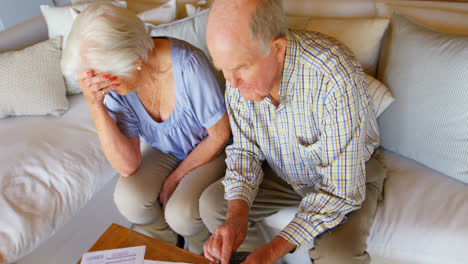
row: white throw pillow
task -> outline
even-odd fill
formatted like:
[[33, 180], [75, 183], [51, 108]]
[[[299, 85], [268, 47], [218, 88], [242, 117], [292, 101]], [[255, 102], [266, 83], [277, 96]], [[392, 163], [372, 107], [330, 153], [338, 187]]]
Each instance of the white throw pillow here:
[[61, 116], [68, 108], [68, 102], [66, 96], [66, 91], [64, 82], [60, 67], [61, 49], [61, 38], [59, 37], [54, 39], [41, 42], [23, 50], [1, 53], [0, 56], [0, 119], [8, 116], [29, 115], [43, 115], [50, 114], [56, 116]]
[[[52, 39], [62, 35], [63, 41], [62, 45], [64, 48], [68, 34], [70, 31], [76, 14], [82, 11], [90, 5], [90, 3], [87, 4], [83, 4], [70, 6], [65, 6], [53, 7], [46, 5], [40, 5], [41, 12], [47, 24], [48, 30], [49, 39]], [[126, 7], [126, 1], [112, 1], [112, 3], [122, 7]]]
[[378, 80], [371, 76], [366, 74], [367, 81], [368, 85], [368, 93], [370, 97], [372, 102], [376, 117], [379, 117], [395, 99], [388, 88], [382, 83]]
[[351, 18], [347, 19], [343, 18], [325, 18], [321, 19], [310, 19], [305, 29], [309, 31], [317, 31], [338, 39], [351, 49], [363, 67], [364, 71], [368, 74], [374, 76], [376, 75], [378, 57], [382, 38], [389, 24], [389, 20], [384, 18]]

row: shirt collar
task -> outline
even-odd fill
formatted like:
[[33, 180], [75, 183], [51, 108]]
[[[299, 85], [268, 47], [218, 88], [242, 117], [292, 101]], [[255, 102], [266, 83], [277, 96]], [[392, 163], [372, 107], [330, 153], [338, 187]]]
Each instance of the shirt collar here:
[[294, 93], [294, 88], [297, 74], [296, 73], [299, 64], [298, 51], [298, 47], [299, 45], [298, 40], [293, 32], [290, 30], [286, 37], [286, 48], [284, 61], [281, 82], [279, 94], [280, 96], [280, 104], [286, 104], [293, 95]]

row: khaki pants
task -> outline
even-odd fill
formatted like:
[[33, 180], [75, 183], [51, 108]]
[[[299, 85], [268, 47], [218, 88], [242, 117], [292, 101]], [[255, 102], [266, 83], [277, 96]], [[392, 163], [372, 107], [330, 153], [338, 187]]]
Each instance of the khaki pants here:
[[[381, 165], [372, 157], [366, 164], [367, 179], [371, 180], [366, 183], [366, 197], [359, 210], [353, 211], [346, 216], [347, 220], [334, 228], [323, 233], [314, 239], [314, 247], [309, 250], [309, 254], [313, 263], [325, 264], [370, 263], [370, 258], [366, 250], [367, 246], [366, 242], [375, 213], [378, 201], [380, 200], [385, 171]], [[258, 222], [284, 208], [297, 207], [307, 193], [302, 190], [295, 190], [288, 184], [278, 177], [269, 167], [265, 165], [264, 172], [264, 178], [249, 213], [249, 224], [247, 238], [237, 251], [251, 251], [262, 246], [267, 242], [261, 230], [258, 226]], [[223, 199], [224, 193], [224, 187], [220, 179], [207, 188], [200, 199], [200, 213], [203, 221], [211, 232], [224, 222], [227, 209], [227, 201]]]
[[177, 241], [177, 233], [185, 237], [189, 243], [189, 250], [200, 255], [203, 250], [203, 245], [210, 234], [202, 222], [199, 213], [199, 198], [206, 187], [225, 175], [225, 156], [224, 152], [208, 163], [188, 173], [181, 181], [167, 204], [165, 212], [163, 212], [158, 201], [158, 196], [163, 182], [170, 173], [175, 170], [180, 163], [177, 159], [154, 148], [149, 148], [142, 153], [142, 161], [139, 169], [133, 174], [127, 177], [121, 177], [116, 185], [114, 193], [114, 201], [121, 214], [134, 224], [134, 230], [158, 239], [175, 245]]

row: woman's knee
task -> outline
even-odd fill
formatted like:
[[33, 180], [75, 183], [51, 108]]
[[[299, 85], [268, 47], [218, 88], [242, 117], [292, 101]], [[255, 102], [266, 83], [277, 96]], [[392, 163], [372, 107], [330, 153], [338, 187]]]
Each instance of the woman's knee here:
[[159, 204], [157, 200], [157, 192], [151, 193], [153, 194], [143, 192], [143, 191], [138, 189], [135, 185], [126, 183], [126, 178], [121, 178], [118, 182], [115, 188], [114, 195], [114, 201], [120, 213], [133, 223], [138, 224], [148, 224], [154, 221], [158, 217], [160, 216], [160, 208]]

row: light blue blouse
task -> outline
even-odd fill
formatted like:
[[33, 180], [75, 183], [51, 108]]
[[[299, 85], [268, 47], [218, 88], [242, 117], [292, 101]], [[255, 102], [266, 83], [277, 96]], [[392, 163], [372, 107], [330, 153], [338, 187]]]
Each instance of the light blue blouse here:
[[169, 38], [171, 45], [171, 51], [172, 67], [175, 81], [176, 99], [174, 110], [166, 121], [159, 123], [153, 120], [140, 101], [135, 91], [123, 96], [113, 91], [105, 96], [104, 103], [109, 113], [123, 134], [130, 138], [139, 136], [143, 140], [164, 153], [172, 154], [181, 161], [208, 135], [207, 129], [215, 124], [222, 118], [226, 111], [223, 93], [219, 84], [205, 55], [199, 50], [182, 41]]

